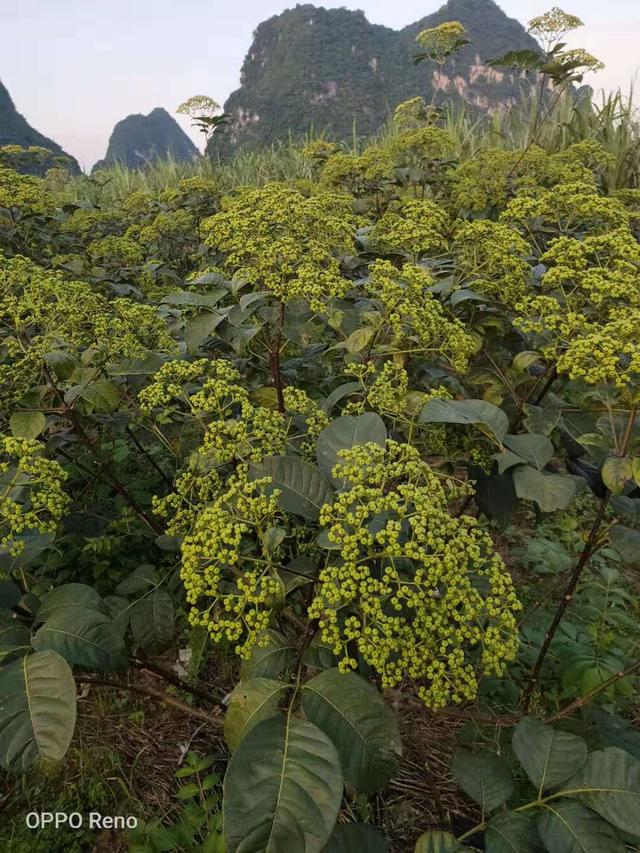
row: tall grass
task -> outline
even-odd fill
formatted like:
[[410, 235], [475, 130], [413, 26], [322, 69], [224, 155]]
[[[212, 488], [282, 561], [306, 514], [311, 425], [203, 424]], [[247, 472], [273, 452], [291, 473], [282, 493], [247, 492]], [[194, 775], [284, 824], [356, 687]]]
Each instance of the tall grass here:
[[[292, 181], [312, 178], [312, 165], [301, 153], [308, 139], [300, 141], [290, 140], [256, 151], [240, 151], [228, 161], [218, 161], [204, 156], [192, 162], [177, 162], [171, 159], [158, 161], [141, 171], [118, 165], [99, 175], [68, 178], [62, 189], [67, 198], [103, 204], [122, 200], [136, 190], [156, 192], [174, 185], [183, 177], [200, 176], [215, 178], [225, 192], [242, 185], [260, 186], [270, 181]], [[626, 95], [621, 91], [596, 95], [586, 87], [577, 94], [568, 92], [559, 98], [535, 135], [535, 142], [549, 152], [562, 150], [571, 144], [586, 139], [597, 139], [613, 156], [613, 163], [606, 176], [607, 188], [640, 187], [640, 115], [634, 103], [633, 86]], [[535, 95], [522, 91], [519, 104], [490, 114], [482, 114], [463, 104], [448, 104], [444, 109], [444, 126], [456, 144], [458, 156], [462, 161], [471, 158], [481, 150], [493, 148], [522, 149], [531, 141], [539, 107]], [[396, 132], [389, 122], [374, 140], [354, 137], [343, 145], [345, 149], [357, 153], [369, 144], [384, 146], [391, 144]]]

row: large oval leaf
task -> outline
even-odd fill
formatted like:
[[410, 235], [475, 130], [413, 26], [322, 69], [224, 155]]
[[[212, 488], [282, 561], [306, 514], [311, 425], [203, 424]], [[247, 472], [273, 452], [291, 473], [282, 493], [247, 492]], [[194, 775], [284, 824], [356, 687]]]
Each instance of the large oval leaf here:
[[74, 608], [80, 611], [91, 609], [107, 614], [107, 610], [104, 606], [102, 598], [94, 588], [88, 585], [79, 583], [68, 583], [55, 588], [43, 596], [41, 603], [36, 614], [38, 622], [44, 622], [60, 610], [69, 610]]
[[273, 678], [281, 674], [293, 658], [296, 649], [287, 641], [283, 635], [272, 629], [266, 629], [258, 635], [257, 642], [252, 646], [250, 657], [241, 664], [240, 675], [242, 680], [258, 677]]
[[230, 698], [224, 721], [224, 734], [227, 744], [232, 751], [236, 749], [242, 740], [255, 725], [273, 715], [277, 710], [284, 692], [289, 689], [290, 685], [284, 682], [267, 678], [254, 678], [240, 682], [233, 691]]
[[527, 499], [535, 502], [544, 513], [564, 509], [570, 504], [576, 494], [576, 480], [570, 475], [543, 473], [528, 465], [517, 467], [513, 473], [513, 480], [517, 496], [521, 499]]
[[379, 829], [368, 824], [361, 824], [352, 823], [336, 827], [322, 853], [388, 853], [389, 848], [386, 839]]
[[11, 657], [15, 658], [23, 655], [31, 650], [31, 633], [29, 629], [7, 614], [0, 612], [0, 662]]
[[76, 691], [73, 676], [67, 662], [54, 651], [42, 651], [25, 657], [0, 669], [0, 762], [3, 767], [14, 772], [24, 772], [37, 762], [61, 760], [68, 748], [74, 731], [76, 716]]
[[498, 813], [491, 819], [485, 831], [485, 853], [540, 853], [542, 849], [536, 825], [531, 815], [514, 812]]
[[270, 476], [271, 482], [267, 488], [269, 493], [276, 489], [280, 491], [279, 502], [283, 510], [314, 521], [319, 518], [321, 508], [324, 504], [333, 502], [333, 490], [329, 482], [319, 469], [309, 463], [295, 457], [283, 456], [269, 456], [260, 463], [255, 463], [250, 466], [250, 475], [254, 479]]
[[550, 461], [554, 452], [554, 447], [550, 439], [543, 435], [535, 434], [522, 434], [518, 435], [506, 435], [504, 438], [504, 445], [511, 451], [529, 463], [540, 472]]
[[569, 800], [549, 803], [538, 821], [538, 830], [548, 853], [625, 853], [626, 847], [617, 835], [614, 829], [588, 809], [578, 803]]
[[399, 729], [395, 716], [378, 691], [355, 673], [341, 673], [335, 668], [321, 672], [304, 685], [302, 691], [302, 705], [306, 716], [327, 734], [338, 749], [345, 778], [361, 793], [369, 794], [384, 788], [395, 772], [401, 750]]
[[589, 754], [585, 763], [577, 775], [566, 783], [564, 789], [579, 793], [581, 801], [619, 829], [640, 837], [640, 761], [618, 747], [609, 747]]
[[556, 730], [533, 718], [524, 718], [515, 728], [512, 739], [513, 748], [533, 785], [539, 790], [545, 790], [560, 784], [574, 775], [583, 765], [587, 757], [587, 745], [582, 738], [564, 731]]
[[491, 811], [505, 802], [513, 791], [513, 780], [508, 767], [503, 758], [495, 753], [486, 751], [474, 753], [460, 750], [454, 754], [451, 765], [453, 773], [461, 788], [481, 806], [484, 813]]
[[380, 416], [372, 412], [368, 412], [356, 417], [348, 416], [339, 417], [330, 423], [318, 436], [316, 452], [319, 467], [332, 481], [335, 486], [340, 489], [346, 488], [348, 482], [343, 478], [333, 478], [332, 473], [333, 469], [340, 460], [339, 451], [372, 442], [384, 447], [387, 436], [387, 431], [384, 422]]
[[414, 853], [466, 853], [472, 849], [461, 844], [451, 833], [437, 830], [432, 830], [421, 835], [416, 844]]
[[112, 671], [124, 669], [127, 665], [127, 655], [124, 641], [117, 624], [107, 616], [94, 610], [79, 611], [75, 609], [63, 608], [57, 610], [43, 625], [36, 634], [33, 641], [34, 648], [40, 651], [49, 649], [57, 652], [69, 663], [100, 671]]
[[343, 783], [338, 753], [328, 737], [312, 723], [279, 714], [257, 724], [244, 739], [230, 760], [224, 782], [223, 813], [228, 853], [253, 850], [263, 853], [318, 853], [327, 842], [334, 827], [342, 796]]
[[147, 652], [158, 652], [164, 650], [170, 643], [173, 637], [175, 625], [175, 619], [173, 602], [168, 592], [160, 588], [156, 588], [152, 593], [136, 603], [132, 610], [130, 618], [132, 631], [136, 642]]
[[500, 445], [508, 431], [509, 421], [504, 411], [491, 403], [481, 400], [452, 400], [432, 399], [426, 403], [420, 414], [419, 421], [429, 423], [441, 423], [475, 425]]

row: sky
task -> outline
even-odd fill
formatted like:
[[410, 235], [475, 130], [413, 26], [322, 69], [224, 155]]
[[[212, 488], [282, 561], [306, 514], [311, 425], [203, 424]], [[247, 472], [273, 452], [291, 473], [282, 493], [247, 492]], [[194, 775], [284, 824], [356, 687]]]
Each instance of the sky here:
[[[82, 0], [0, 0], [0, 76], [19, 110], [36, 129], [58, 142], [87, 169], [104, 154], [113, 125], [130, 113], [147, 113], [158, 105], [173, 113], [178, 104], [194, 94], [207, 94], [221, 103], [238, 86], [241, 63], [251, 44], [253, 30], [263, 20], [297, 3], [293, 0]], [[640, 73], [640, 4], [635, 0], [564, 0], [561, 4], [566, 11], [579, 15], [586, 24], [570, 41], [571, 46], [582, 46], [606, 63], [605, 71], [586, 81], [596, 88], [627, 87]], [[316, 5], [363, 9], [369, 21], [398, 29], [434, 11], [443, 4], [438, 0], [316, 0]], [[506, 13], [524, 23], [553, 6], [553, 0], [497, 0]], [[198, 146], [203, 139], [183, 117], [175, 116]]]

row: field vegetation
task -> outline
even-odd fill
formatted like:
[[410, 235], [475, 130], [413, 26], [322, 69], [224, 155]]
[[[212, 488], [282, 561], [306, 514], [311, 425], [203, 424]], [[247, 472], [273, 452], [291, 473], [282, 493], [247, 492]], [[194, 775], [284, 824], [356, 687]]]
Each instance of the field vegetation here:
[[[0, 148], [0, 760], [1, 848], [10, 851], [114, 850], [225, 853], [464, 853], [624, 853], [640, 846], [640, 739], [637, 688], [640, 671], [640, 137], [631, 95], [614, 94], [600, 102], [577, 86], [597, 60], [562, 43], [579, 20], [556, 9], [530, 23], [542, 50], [510, 53], [496, 62], [523, 70], [523, 103], [503, 114], [486, 117], [418, 98], [398, 106], [390, 129], [377, 140], [339, 145], [320, 137], [234, 158], [74, 176], [57, 166], [41, 178], [21, 171], [27, 152]], [[137, 816], [136, 829], [29, 829], [23, 815], [34, 810]], [[441, 68], [467, 41], [459, 23], [420, 33], [416, 61]]]

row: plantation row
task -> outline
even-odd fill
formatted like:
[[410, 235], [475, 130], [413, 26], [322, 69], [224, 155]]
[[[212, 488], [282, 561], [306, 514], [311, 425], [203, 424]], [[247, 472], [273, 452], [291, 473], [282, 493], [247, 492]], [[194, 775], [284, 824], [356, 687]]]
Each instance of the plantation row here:
[[[606, 853], [635, 849], [640, 837], [640, 736], [632, 724], [639, 657], [637, 565], [640, 560], [640, 343], [640, 189], [607, 184], [614, 155], [594, 139], [547, 151], [532, 138], [521, 150], [485, 149], [462, 162], [434, 107], [418, 99], [399, 106], [389, 141], [353, 154], [322, 140], [306, 146], [307, 179], [223, 191], [216, 177], [190, 176], [161, 191], [138, 191], [104, 204], [67, 200], [55, 191], [56, 174], [40, 179], [0, 166], [0, 762], [8, 774], [57, 774], [73, 739], [79, 702], [102, 690], [133, 690], [223, 733], [228, 752], [189, 753], [178, 771], [179, 818], [147, 817], [128, 839], [131, 850], [287, 851], [458, 853], [482, 845], [489, 853], [584, 850]], [[409, 712], [426, 721], [449, 719], [460, 737], [450, 765], [462, 802], [459, 812], [400, 834], [385, 807], [386, 792], [403, 765], [402, 721]], [[460, 46], [461, 30], [445, 27], [420, 43], [436, 63]], [[212, 669], [226, 672], [230, 697], [219, 703], [208, 685]], [[567, 83], [577, 67], [557, 58]], [[187, 667], [175, 670], [177, 651], [187, 649]]]

